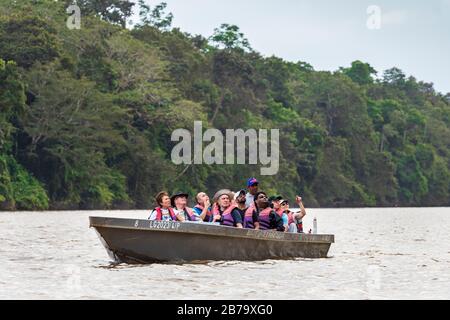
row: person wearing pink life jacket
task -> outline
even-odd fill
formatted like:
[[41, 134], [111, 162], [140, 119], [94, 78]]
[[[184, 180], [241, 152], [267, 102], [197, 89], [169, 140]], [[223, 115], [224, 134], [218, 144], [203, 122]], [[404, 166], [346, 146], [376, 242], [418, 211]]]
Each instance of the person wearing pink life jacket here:
[[246, 211], [244, 217], [244, 228], [249, 229], [250, 229], [260, 230], [259, 215], [255, 205], [253, 203]]
[[289, 202], [284, 200], [282, 201], [281, 206], [284, 211], [288, 214], [289, 224], [288, 232], [293, 233], [303, 233], [303, 223], [302, 219], [306, 216], [306, 211], [301, 197], [297, 195], [296, 199], [296, 202], [299, 206], [301, 211], [297, 212], [293, 212], [289, 210]]
[[283, 200], [283, 197], [279, 195], [274, 195], [276, 196], [272, 196], [269, 198], [269, 202], [272, 208], [281, 216], [281, 215], [283, 212], [282, 208], [281, 210], [281, 205], [280, 201]]
[[288, 222], [288, 216], [286, 211], [281, 208], [281, 202], [284, 201], [283, 197], [279, 195], [275, 196], [271, 196], [269, 199], [270, 205], [278, 215], [282, 218], [286, 233], [288, 230], [289, 225]]
[[275, 211], [280, 216], [283, 221], [284, 229], [285, 232], [288, 232], [289, 228], [289, 222], [288, 211], [281, 207], [281, 203], [285, 202], [287, 200], [284, 200], [282, 196], [273, 196], [269, 198], [271, 205], [271, 206]]
[[274, 211], [270, 206], [270, 202], [269, 201], [266, 193], [262, 192], [258, 192], [255, 196], [255, 206], [258, 214], [259, 230], [275, 230], [280, 232], [284, 232], [285, 228], [283, 224], [283, 221], [279, 214]]
[[156, 221], [176, 221], [177, 219], [174, 211], [171, 207], [171, 203], [170, 198], [168, 193], [164, 191], [161, 192], [156, 195], [156, 202], [158, 206], [157, 208], [153, 210], [149, 218], [149, 220]]
[[240, 213], [242, 218], [243, 224], [244, 229], [259, 229], [258, 215], [253, 201], [250, 206], [246, 205], [247, 196], [246, 198], [246, 190], [241, 190], [235, 194], [235, 202], [237, 209]]
[[243, 228], [242, 218], [239, 211], [237, 210], [237, 206], [232, 204], [234, 198], [234, 194], [230, 190], [226, 189], [222, 189], [215, 194], [214, 199], [215, 204], [212, 209], [213, 217], [213, 223], [220, 222], [221, 225], [226, 226], [232, 227]]
[[171, 197], [171, 202], [173, 209], [178, 221], [183, 222], [189, 221], [194, 222], [199, 221], [194, 213], [192, 209], [187, 206], [187, 201], [189, 196], [187, 193], [179, 192]]
[[197, 194], [196, 199], [197, 204], [194, 206], [193, 210], [195, 215], [196, 215], [198, 220], [200, 220], [204, 222], [212, 222], [213, 217], [212, 213], [212, 209], [211, 205], [210, 200], [207, 194], [203, 192], [201, 192]]
[[238, 211], [240, 212], [242, 220], [244, 221], [245, 214], [248, 208], [246, 204], [246, 190], [243, 189], [235, 193], [233, 205], [235, 205], [236, 206]]
[[237, 208], [241, 215], [243, 223], [243, 227], [246, 229], [259, 229], [258, 215], [255, 209], [254, 203], [251, 204], [250, 207], [247, 207], [246, 202], [246, 190], [241, 190], [235, 194], [235, 204]]

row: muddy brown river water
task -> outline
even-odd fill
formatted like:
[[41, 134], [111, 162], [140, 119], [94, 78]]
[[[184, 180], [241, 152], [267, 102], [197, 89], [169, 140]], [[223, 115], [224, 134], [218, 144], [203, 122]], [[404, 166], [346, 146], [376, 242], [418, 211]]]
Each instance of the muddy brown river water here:
[[335, 234], [336, 243], [332, 245], [328, 258], [319, 260], [301, 259], [282, 261], [242, 262], [236, 261], [181, 265], [159, 264], [142, 266], [112, 265], [106, 252], [93, 229], [89, 229], [89, 215], [147, 219], [148, 211], [32, 212], [0, 213], [0, 299], [261, 299], [265, 300], [276, 299], [450, 299], [450, 208], [380, 208], [376, 209], [309, 209], [304, 223], [306, 231], [312, 228], [313, 217], [317, 217], [319, 233]]

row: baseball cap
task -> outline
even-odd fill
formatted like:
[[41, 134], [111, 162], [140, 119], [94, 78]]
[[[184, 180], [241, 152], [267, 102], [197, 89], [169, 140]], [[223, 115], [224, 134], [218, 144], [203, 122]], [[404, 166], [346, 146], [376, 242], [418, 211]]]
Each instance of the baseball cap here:
[[248, 192], [246, 190], [242, 189], [235, 193], [234, 198], [235, 201], [241, 194], [245, 194], [244, 195]]
[[283, 200], [283, 197], [279, 195], [273, 195], [275, 196], [271, 196], [269, 199], [270, 202], [275, 201], [279, 201]]
[[254, 186], [259, 184], [258, 180], [255, 178], [251, 178], [249, 179], [248, 179], [247, 183], [247, 187], [249, 187]]

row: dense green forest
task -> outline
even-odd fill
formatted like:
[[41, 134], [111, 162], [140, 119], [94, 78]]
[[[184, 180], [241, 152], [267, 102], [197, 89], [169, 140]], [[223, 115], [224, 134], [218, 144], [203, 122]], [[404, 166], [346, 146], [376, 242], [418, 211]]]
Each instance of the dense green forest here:
[[[450, 206], [450, 94], [437, 93], [432, 85], [407, 76], [396, 67], [378, 74], [367, 62], [356, 61], [333, 72], [316, 71], [306, 62], [289, 62], [277, 57], [265, 57], [255, 51], [237, 26], [224, 24], [211, 31], [212, 36], [191, 35], [172, 27], [172, 16], [163, 4], [149, 8], [143, 1], [78, 1], [82, 14], [81, 29], [69, 29], [66, 22], [69, 16], [65, 9], [72, 1], [36, 0], [0, 0], [0, 210], [148, 208], [153, 205], [153, 197], [159, 190], [214, 193], [219, 188], [227, 187], [236, 190], [243, 187], [248, 176], [260, 178], [262, 189], [289, 197], [301, 194], [308, 206], [334, 207], [379, 206]], [[259, 166], [243, 165], [206, 165], [176, 166], [171, 161], [171, 132], [179, 128], [192, 129], [194, 121], [202, 120], [204, 128], [280, 129], [280, 170], [277, 176], [259, 176]], [[125, 26], [133, 5], [140, 10], [140, 21], [130, 28]]]

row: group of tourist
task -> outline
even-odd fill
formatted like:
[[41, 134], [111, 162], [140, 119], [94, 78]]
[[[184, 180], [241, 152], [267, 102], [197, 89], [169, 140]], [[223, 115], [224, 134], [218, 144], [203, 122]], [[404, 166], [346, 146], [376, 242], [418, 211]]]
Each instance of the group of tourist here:
[[153, 210], [149, 218], [150, 220], [159, 221], [170, 221], [212, 223], [239, 228], [262, 230], [275, 230], [280, 232], [303, 233], [303, 228], [302, 219], [305, 217], [306, 213], [301, 197], [296, 196], [296, 203], [300, 208], [300, 212], [294, 212], [290, 210], [289, 201], [280, 196], [273, 196], [269, 197], [265, 192], [259, 191], [259, 184], [258, 180], [254, 178], [250, 178], [247, 182], [247, 190], [243, 189], [235, 193], [227, 189], [220, 190], [214, 196], [212, 202], [207, 194], [203, 192], [198, 193], [195, 199], [197, 203], [193, 209], [188, 207], [189, 194], [181, 192], [171, 196], [166, 192], [160, 192], [156, 197], [157, 208]]

